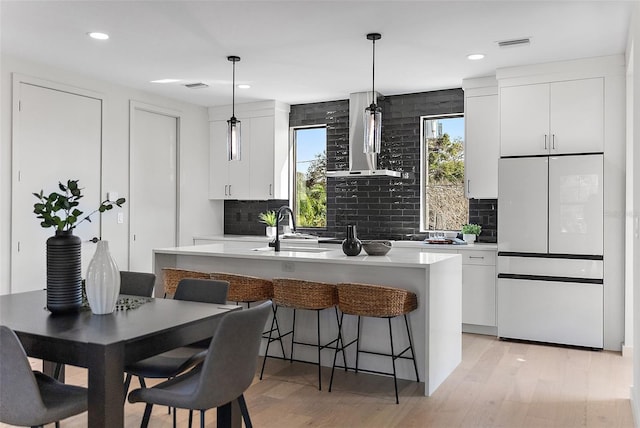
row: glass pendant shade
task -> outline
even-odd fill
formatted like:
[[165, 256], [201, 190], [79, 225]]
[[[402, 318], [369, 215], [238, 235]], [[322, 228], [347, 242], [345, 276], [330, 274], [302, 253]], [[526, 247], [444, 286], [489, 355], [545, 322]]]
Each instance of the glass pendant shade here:
[[375, 153], [380, 153], [381, 147], [381, 138], [382, 116], [381, 108], [376, 106], [375, 104], [371, 104], [368, 108], [365, 109], [364, 116], [364, 153], [374, 154]]
[[228, 126], [227, 131], [227, 145], [228, 159], [229, 161], [236, 160], [241, 160], [241, 121], [237, 120], [234, 115], [230, 120], [227, 121]]
[[233, 63], [232, 96], [232, 117], [227, 122], [228, 125], [227, 130], [227, 143], [228, 161], [237, 161], [241, 160], [241, 122], [235, 116], [235, 66], [236, 62], [240, 61], [240, 57], [236, 56], [228, 56], [227, 59]]

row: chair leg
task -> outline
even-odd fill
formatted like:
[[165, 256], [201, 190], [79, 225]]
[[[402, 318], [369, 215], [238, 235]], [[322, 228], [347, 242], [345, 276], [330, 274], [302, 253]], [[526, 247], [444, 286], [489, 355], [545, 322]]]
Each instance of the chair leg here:
[[132, 379], [132, 375], [129, 373], [127, 373], [126, 376], [124, 384], [124, 397], [123, 402], [127, 403], [126, 402], [127, 396], [130, 385], [131, 379]]
[[291, 348], [290, 355], [290, 363], [294, 362], [293, 361], [293, 354], [295, 338], [295, 334], [296, 314], [296, 310], [294, 307], [293, 311], [293, 315], [292, 332]]
[[416, 376], [416, 381], [420, 383], [417, 365], [412, 340], [412, 335], [410, 330], [408, 321], [407, 316], [407, 314], [404, 314], [404, 318], [408, 336], [410, 348], [411, 349], [412, 357], [413, 362]]
[[322, 384], [321, 361], [321, 351], [320, 328], [320, 311], [316, 309], [317, 319], [317, 346], [318, 368], [318, 378], [319, 382], [318, 387], [320, 391], [321, 389]]
[[57, 421], [55, 423], [55, 428], [60, 428], [60, 423], [61, 422]]
[[141, 428], [147, 428], [148, 426], [153, 404], [149, 403], [146, 406], [141, 424]]
[[[274, 320], [275, 320], [275, 326], [277, 334], [280, 339], [279, 341], [280, 343], [283, 358], [286, 358], [286, 356], [283, 343], [281, 339], [282, 335], [280, 330], [278, 321], [275, 317], [275, 312], [276, 308], [274, 304], [272, 307]], [[272, 323], [272, 327], [273, 329], [273, 325]]]
[[238, 398], [238, 402], [241, 412], [245, 425], [246, 428], [252, 428], [252, 422], [251, 422], [248, 410], [245, 399], [243, 394], [241, 394]]
[[[274, 328], [274, 323], [278, 321], [276, 321], [277, 306], [275, 306], [273, 314], [273, 317], [270, 329], [269, 330], [269, 334], [262, 366], [259, 379], [262, 380], [265, 367], [268, 356], [269, 348], [272, 341], [272, 335]], [[281, 342], [281, 337], [280, 340]]]
[[169, 412], [173, 411], [172, 419], [173, 421], [173, 428], [177, 428], [177, 421], [176, 408], [173, 408], [169, 407]]
[[192, 428], [193, 412], [193, 410], [191, 409], [189, 409], [189, 415], [188, 424], [188, 428]]
[[357, 326], [356, 347], [356, 359], [355, 372], [358, 373], [359, 362], [360, 344], [359, 340], [360, 336], [361, 326], [361, 318], [362, 317], [358, 316]]
[[205, 428], [205, 411], [204, 409], [200, 411], [200, 428]]
[[140, 385], [142, 388], [146, 388], [146, 384], [143, 377], [139, 376], [138, 377], [138, 378]]
[[391, 322], [391, 318], [388, 318], [389, 333], [390, 335], [391, 352], [393, 371], [394, 384], [395, 390], [396, 404], [399, 404], [398, 392], [395, 361], [396, 359], [393, 343], [392, 329]]

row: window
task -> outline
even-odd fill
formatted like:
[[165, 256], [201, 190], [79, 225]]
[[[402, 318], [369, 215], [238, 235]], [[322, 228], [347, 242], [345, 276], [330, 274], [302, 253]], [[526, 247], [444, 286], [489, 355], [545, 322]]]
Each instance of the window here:
[[462, 114], [451, 115], [429, 116], [422, 118], [421, 183], [422, 193], [421, 201], [423, 230], [460, 230], [462, 226], [468, 222], [468, 202], [464, 192], [464, 118]]
[[292, 134], [293, 146], [294, 168], [293, 182], [291, 186], [293, 190], [293, 199], [292, 204], [296, 217], [296, 226], [307, 228], [326, 228], [326, 126], [307, 127], [293, 128]]

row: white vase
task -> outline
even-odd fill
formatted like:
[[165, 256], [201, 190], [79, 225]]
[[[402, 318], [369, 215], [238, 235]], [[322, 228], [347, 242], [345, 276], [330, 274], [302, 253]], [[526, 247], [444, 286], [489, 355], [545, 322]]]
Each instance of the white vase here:
[[93, 313], [99, 315], [112, 313], [115, 309], [120, 291], [120, 274], [117, 266], [110, 254], [108, 245], [108, 241], [101, 240], [97, 242], [97, 247], [94, 255], [90, 262], [88, 267], [85, 286], [86, 290], [87, 299]]
[[463, 240], [468, 243], [474, 243], [476, 239], [476, 235], [474, 234], [463, 234]]
[[277, 233], [277, 227], [273, 226], [267, 226], [266, 229], [266, 236], [270, 238], [275, 238], [275, 237]]

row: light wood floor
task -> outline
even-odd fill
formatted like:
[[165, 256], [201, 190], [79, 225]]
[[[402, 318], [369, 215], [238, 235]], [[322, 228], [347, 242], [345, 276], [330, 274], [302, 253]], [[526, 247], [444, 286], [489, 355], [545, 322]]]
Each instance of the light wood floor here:
[[[318, 391], [316, 366], [269, 360], [264, 380], [256, 380], [245, 395], [253, 423], [257, 427], [493, 427], [633, 427], [629, 395], [632, 373], [632, 360], [617, 353], [592, 351], [503, 341], [487, 336], [463, 334], [463, 361], [455, 371], [431, 397], [422, 397], [423, 385], [408, 381], [400, 381], [400, 405], [395, 404], [392, 379], [385, 377], [351, 373], [337, 372], [332, 393], [327, 392], [330, 368], [323, 372], [323, 391]], [[125, 409], [126, 427], [139, 427], [144, 404], [127, 404]], [[150, 427], [170, 427], [172, 419], [165, 408], [157, 407], [152, 415]], [[67, 377], [69, 383], [86, 384], [85, 370], [69, 367]], [[86, 427], [86, 414], [62, 421], [62, 427]], [[178, 410], [178, 426], [186, 427], [187, 411]], [[208, 411], [207, 426], [215, 427], [215, 411]]]

